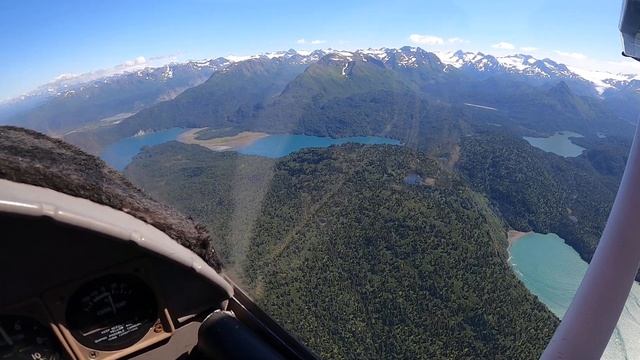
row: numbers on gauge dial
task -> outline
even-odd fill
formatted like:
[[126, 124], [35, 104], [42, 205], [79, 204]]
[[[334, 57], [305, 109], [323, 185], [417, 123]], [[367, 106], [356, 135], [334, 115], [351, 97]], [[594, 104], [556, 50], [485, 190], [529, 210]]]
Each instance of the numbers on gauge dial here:
[[56, 360], [67, 359], [58, 340], [50, 327], [42, 324], [34, 319], [25, 316], [17, 315], [0, 315], [0, 360]]
[[110, 274], [83, 284], [70, 298], [67, 304], [66, 319], [69, 329], [77, 341], [89, 348], [99, 350], [118, 350], [132, 345], [141, 340], [158, 319], [158, 314], [156, 298], [151, 288], [138, 277], [131, 274]]

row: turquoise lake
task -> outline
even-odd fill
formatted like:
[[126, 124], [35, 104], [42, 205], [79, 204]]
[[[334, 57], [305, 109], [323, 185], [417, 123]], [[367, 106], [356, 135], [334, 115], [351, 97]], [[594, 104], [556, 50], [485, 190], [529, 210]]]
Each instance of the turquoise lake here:
[[[319, 147], [328, 147], [334, 145], [349, 143], [372, 144], [384, 144], [401, 145], [399, 141], [392, 139], [380, 137], [356, 137], [334, 138], [300, 135], [271, 135], [257, 140], [246, 146], [236, 149], [240, 154], [255, 155], [273, 158], [281, 157], [304, 148]], [[145, 146], [152, 146], [175, 140], [187, 129], [179, 128], [173, 128], [123, 139], [106, 147], [100, 156], [103, 160], [116, 169], [122, 171]]]
[[247, 155], [255, 155], [273, 158], [283, 157], [289, 154], [305, 148], [329, 147], [329, 146], [348, 143], [371, 144], [385, 144], [400, 145], [399, 141], [387, 138], [367, 136], [368, 137], [353, 137], [335, 138], [300, 135], [273, 135], [259, 139], [247, 146], [237, 149], [239, 153]]
[[[511, 267], [531, 293], [537, 296], [553, 313], [562, 318], [569, 306], [589, 265], [581, 259], [578, 254], [559, 237], [554, 234], [541, 234], [533, 233], [523, 237], [515, 242], [509, 249]], [[632, 288], [621, 317], [602, 359], [640, 359], [640, 286], [636, 283]]]
[[179, 128], [173, 128], [136, 136], [123, 139], [106, 147], [100, 155], [102, 159], [115, 169], [122, 171], [141, 150], [144, 146], [151, 146], [161, 144], [169, 141], [176, 140], [179, 135], [185, 131], [185, 129]]
[[547, 137], [522, 137], [531, 145], [544, 151], [553, 153], [565, 157], [576, 157], [582, 154], [582, 152], [586, 149], [573, 143], [570, 139], [572, 137], [583, 137], [582, 135], [567, 131], [563, 131], [561, 132], [557, 132], [551, 136]]

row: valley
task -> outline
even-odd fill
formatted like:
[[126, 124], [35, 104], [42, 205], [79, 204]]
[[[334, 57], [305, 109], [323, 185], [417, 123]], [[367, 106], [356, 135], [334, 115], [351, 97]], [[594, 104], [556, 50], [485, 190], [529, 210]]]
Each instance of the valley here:
[[[612, 107], [608, 97], [634, 97], [633, 79], [621, 80], [599, 93], [599, 85], [572, 72], [563, 65], [547, 59], [534, 61], [524, 55], [502, 58], [481, 54], [434, 54], [419, 48], [404, 47], [399, 49], [344, 51], [318, 51], [302, 54], [293, 50], [251, 57], [241, 61], [222, 63], [204, 83], [181, 92], [175, 98], [145, 107], [135, 114], [112, 126], [69, 133], [65, 139], [97, 155], [109, 143], [134, 135], [140, 130], [156, 131], [174, 127], [191, 128], [233, 128], [240, 131], [295, 134], [332, 137], [377, 136], [394, 138], [409, 146], [436, 149], [449, 146], [468, 131], [469, 126], [489, 123], [512, 127], [526, 136], [548, 136], [558, 131], [572, 131], [585, 135], [628, 136], [636, 120], [620, 114], [621, 102]], [[492, 67], [481, 67], [480, 63], [492, 63]]]
[[[365, 145], [347, 144], [326, 149], [305, 149], [278, 160], [226, 152], [215, 152], [198, 146], [169, 142], [143, 151], [125, 171], [129, 178], [155, 197], [173, 204], [186, 214], [207, 225], [217, 236], [215, 246], [223, 256], [226, 267], [264, 308], [324, 357], [342, 358], [346, 348], [359, 357], [398, 357], [430, 358], [437, 354], [456, 357], [469, 353], [491, 358], [497, 354], [520, 358], [534, 358], [551, 334], [558, 320], [528, 292], [508, 267], [505, 230], [482, 196], [472, 191], [454, 174], [431, 159], [404, 147], [385, 145]], [[405, 178], [416, 173], [430, 182], [406, 183]], [[285, 308], [279, 305], [284, 301], [291, 305]]]
[[[553, 333], [597, 245], [622, 176], [635, 122], [629, 120], [630, 109], [620, 109], [621, 99], [636, 99], [636, 79], [618, 76], [616, 82], [553, 61], [524, 55], [497, 57], [481, 53], [433, 53], [414, 46], [350, 51], [322, 50], [306, 52], [288, 51], [186, 65], [190, 86], [180, 86], [152, 69], [142, 73], [154, 89], [153, 100], [138, 101], [140, 95], [122, 84], [116, 100], [124, 105], [96, 107], [92, 97], [48, 100], [9, 121], [54, 134], [65, 132], [64, 140], [98, 156], [154, 198], [170, 205], [207, 227], [226, 274], [252, 295], [259, 305], [324, 358], [537, 358]], [[607, 354], [635, 354], [629, 344], [636, 334], [629, 306]], [[540, 234], [557, 234], [567, 243], [551, 242]], [[139, 74], [110, 80], [127, 84]], [[562, 277], [561, 267], [570, 267], [571, 276]], [[567, 284], [559, 293], [547, 288]], [[111, 98], [96, 92], [96, 99]]]
[[[197, 146], [174, 143], [167, 143], [143, 151], [126, 170], [126, 175], [145, 190], [211, 227], [211, 231], [220, 235], [215, 246], [223, 255], [226, 271], [257, 299], [283, 291], [289, 299], [291, 294], [313, 292], [318, 289], [288, 290], [293, 284], [306, 283], [315, 284], [311, 279], [301, 280], [289, 278], [277, 280], [277, 285], [268, 285], [262, 282], [274, 275], [256, 275], [276, 265], [263, 257], [275, 256], [279, 259], [287, 251], [294, 251], [294, 258], [288, 258], [275, 270], [279, 275], [294, 270], [293, 263], [306, 268], [317, 260], [301, 260], [299, 256], [310, 239], [322, 238], [321, 244], [333, 244], [334, 230], [329, 220], [337, 209], [336, 195], [354, 199], [343, 187], [350, 183], [319, 180], [317, 176], [327, 176], [338, 171], [334, 152], [363, 153], [354, 145], [333, 146], [326, 159], [318, 164], [316, 150], [299, 147], [274, 162], [268, 154], [278, 148], [273, 142], [266, 153], [256, 153], [257, 157], [235, 152], [216, 152]], [[592, 253], [612, 202], [618, 178], [609, 174], [602, 174], [590, 165], [587, 155], [596, 151], [593, 147], [576, 158], [560, 156], [553, 153], [554, 148], [538, 149], [508, 130], [490, 126], [462, 139], [459, 160], [455, 167], [476, 191], [485, 194], [499, 216], [495, 235], [504, 239], [505, 227], [526, 231], [556, 231], [568, 237], [585, 258]], [[414, 187], [428, 191], [442, 183], [442, 175], [421, 170], [416, 162], [431, 156], [409, 150], [408, 163], [396, 162], [392, 149], [383, 145], [374, 145], [373, 149], [383, 152], [384, 165], [369, 165], [370, 155], [348, 155], [366, 161], [362, 171], [387, 170], [376, 174], [381, 181], [388, 177], [400, 176], [400, 185], [389, 185], [402, 194]], [[561, 268], [571, 262], [582, 264], [577, 268], [584, 269], [586, 263], [575, 254], [568, 258], [544, 256], [546, 250], [560, 257], [567, 252], [541, 247], [541, 257], [535, 258], [535, 252], [525, 249], [517, 259], [522, 264], [527, 262], [536, 268], [554, 269], [551, 260]], [[298, 189], [288, 183], [280, 189], [290, 196], [302, 192], [296, 200], [271, 203], [279, 167], [292, 160], [304, 162], [290, 170], [291, 176], [299, 176], [306, 182]], [[583, 273], [577, 273], [570, 288], [562, 291], [565, 301], [559, 304], [530, 285], [527, 278], [520, 278], [533, 294], [560, 317], [568, 304]], [[622, 325], [607, 352], [613, 358], [632, 350], [614, 344], [634, 338], [634, 323], [632, 317], [621, 320]], [[278, 318], [297, 334], [304, 334], [320, 325], [301, 328], [296, 317], [289, 311]], [[345, 239], [363, 239], [365, 228], [374, 224], [356, 222], [345, 227], [359, 234]], [[274, 225], [269, 219], [269, 229], [261, 225], [267, 216], [275, 216], [282, 210], [287, 221]], [[266, 297], [261, 304], [277, 314], [277, 304], [284, 300]], [[447, 220], [441, 234], [450, 240], [457, 235]], [[426, 202], [406, 199], [407, 210], [393, 210], [401, 213]], [[565, 273], [560, 271], [556, 276], [542, 280], [546, 286], [554, 286], [553, 280]], [[315, 188], [322, 196], [315, 200], [304, 194]], [[519, 247], [530, 241], [530, 235], [520, 233], [526, 241], [518, 243], [521, 239], [510, 245]], [[408, 166], [408, 172], [395, 175], [395, 166]], [[501, 252], [509, 247], [505, 239], [495, 244]], [[275, 243], [266, 250], [260, 250], [268, 237]], [[315, 348], [325, 349], [319, 341], [306, 340]], [[424, 218], [434, 227], [438, 222], [430, 215]], [[314, 166], [321, 166], [321, 170], [306, 175]], [[498, 260], [513, 266], [513, 258]], [[347, 211], [344, 215], [361, 213], [359, 209]], [[212, 183], [227, 190], [211, 190]], [[369, 209], [362, 221], [376, 213]], [[476, 185], [487, 182], [493, 185], [487, 188]], [[188, 195], [175, 186], [189, 188]], [[300, 208], [291, 211], [286, 208], [294, 204]], [[356, 247], [344, 252], [353, 256]], [[315, 339], [319, 334], [315, 332], [306, 339]], [[383, 289], [381, 293], [393, 293], [392, 289]], [[487, 168], [490, 172], [479, 171], [476, 167]], [[300, 308], [307, 308], [302, 297]], [[341, 282], [332, 278], [331, 283], [336, 285]], [[278, 135], [261, 139], [279, 139]], [[267, 215], [272, 210], [279, 209], [274, 215]], [[528, 174], [528, 180], [523, 182], [523, 174]], [[389, 278], [390, 274], [386, 273], [379, 278]], [[206, 210], [194, 204], [207, 205]], [[305, 311], [300, 318], [311, 315]], [[499, 193], [509, 194], [503, 199]], [[288, 224], [295, 227], [286, 231]], [[326, 207], [327, 214], [319, 212]], [[362, 186], [353, 184], [355, 190]], [[335, 257], [341, 253], [330, 252]], [[331, 292], [340, 291], [332, 287]], [[394, 244], [393, 251], [399, 251]], [[448, 195], [443, 199], [453, 199]]]
[[213, 151], [233, 151], [241, 154], [262, 156], [272, 158], [279, 158], [305, 148], [320, 148], [349, 143], [370, 144], [385, 144], [400, 145], [399, 141], [387, 138], [366, 136], [358, 137], [333, 138], [301, 135], [281, 134], [271, 135], [266, 133], [250, 132], [240, 132], [231, 136], [198, 139], [203, 131], [215, 132], [218, 130], [207, 128], [186, 129], [178, 128], [149, 132], [148, 133], [138, 134], [118, 141], [106, 147], [100, 156], [103, 160], [116, 169], [122, 171], [145, 147], [157, 145], [172, 141], [201, 146]]
[[[396, 359], [473, 360], [640, 359], [640, 243], [633, 240], [640, 227], [640, 143], [640, 0], [596, 1], [380, 1], [213, 0], [84, 2], [35, 0], [0, 3], [5, 44], [0, 62], [0, 178], [1, 210], [14, 234], [7, 242], [12, 283], [0, 312], [0, 359], [19, 356], [64, 359], [197, 359], [220, 358], [326, 360]], [[22, 266], [37, 258], [48, 258], [56, 271]]]

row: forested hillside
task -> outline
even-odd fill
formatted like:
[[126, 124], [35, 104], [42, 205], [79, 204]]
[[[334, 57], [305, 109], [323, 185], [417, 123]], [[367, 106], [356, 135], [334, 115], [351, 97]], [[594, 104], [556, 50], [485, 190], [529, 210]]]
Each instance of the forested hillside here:
[[[327, 149], [303, 150], [272, 164], [259, 159], [228, 153], [217, 153], [195, 146], [170, 143], [145, 150], [125, 171], [132, 180], [154, 195], [173, 204], [188, 214], [196, 214], [212, 228], [224, 230], [234, 216], [221, 210], [240, 188], [250, 194], [259, 194], [250, 186], [265, 186], [264, 200], [256, 196], [260, 214], [253, 220], [242, 270], [247, 288], [265, 310], [300, 337], [324, 358], [477, 358], [536, 359], [557, 326], [557, 319], [516, 279], [507, 262], [505, 229], [480, 195], [472, 191], [455, 175], [428, 157], [404, 147], [346, 145]], [[253, 180], [239, 185], [234, 173]], [[245, 173], [249, 166], [256, 170]]]
[[188, 145], [176, 142], [171, 142], [149, 148], [136, 157], [132, 164], [126, 168], [125, 173], [128, 178], [158, 199], [174, 206], [187, 215], [205, 225], [213, 236], [214, 246], [225, 263], [226, 268], [233, 273], [236, 281], [241, 281], [242, 271], [239, 263], [244, 260], [249, 237], [262, 203], [262, 199], [269, 187], [275, 161], [269, 158], [240, 155], [234, 152], [215, 152], [197, 145]]
[[97, 153], [106, 145], [122, 138], [132, 136], [141, 130], [155, 130], [176, 127], [198, 127], [211, 126], [218, 127], [239, 126], [248, 114], [252, 113], [255, 106], [280, 93], [286, 85], [306, 68], [307, 64], [301, 63], [294, 58], [283, 59], [253, 59], [237, 63], [213, 74], [208, 80], [198, 86], [188, 89], [172, 100], [163, 102], [139, 112], [131, 117], [113, 126], [68, 134], [64, 139], [90, 152]]
[[502, 130], [493, 130], [466, 137], [461, 142], [461, 156], [458, 168], [476, 191], [485, 193], [511, 227], [519, 231], [553, 232], [562, 237], [588, 262], [592, 257], [607, 219], [626, 160], [626, 147], [623, 142], [621, 146], [607, 145], [602, 141], [583, 139], [581, 143], [592, 147], [582, 156], [575, 158], [564, 158], [530, 146], [526, 141]]
[[[445, 171], [434, 161], [402, 148], [390, 146], [366, 147], [353, 145], [324, 150], [302, 151], [279, 162], [252, 239], [245, 270], [253, 291], [262, 306], [324, 356], [330, 358], [537, 358], [554, 329], [556, 321], [541, 304], [530, 295], [511, 271], [506, 261], [504, 229], [479, 196], [472, 192], [453, 175]], [[405, 179], [414, 173], [426, 181], [415, 185], [406, 184]]]

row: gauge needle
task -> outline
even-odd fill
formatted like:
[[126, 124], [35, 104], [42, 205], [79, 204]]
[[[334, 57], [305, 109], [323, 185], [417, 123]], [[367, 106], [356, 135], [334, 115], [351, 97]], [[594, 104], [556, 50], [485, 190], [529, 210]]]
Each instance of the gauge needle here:
[[8, 345], [13, 346], [14, 344], [13, 342], [6, 332], [3, 327], [0, 327], [0, 334], [3, 338], [8, 344]]
[[116, 308], [114, 303], [112, 299], [112, 297], [109, 293], [108, 298], [110, 303], [113, 310], [114, 315], [116, 312]]
[[104, 327], [98, 328], [92, 330], [85, 333], [81, 333], [83, 337], [84, 336], [88, 336], [95, 333], [109, 328], [108, 326]]

